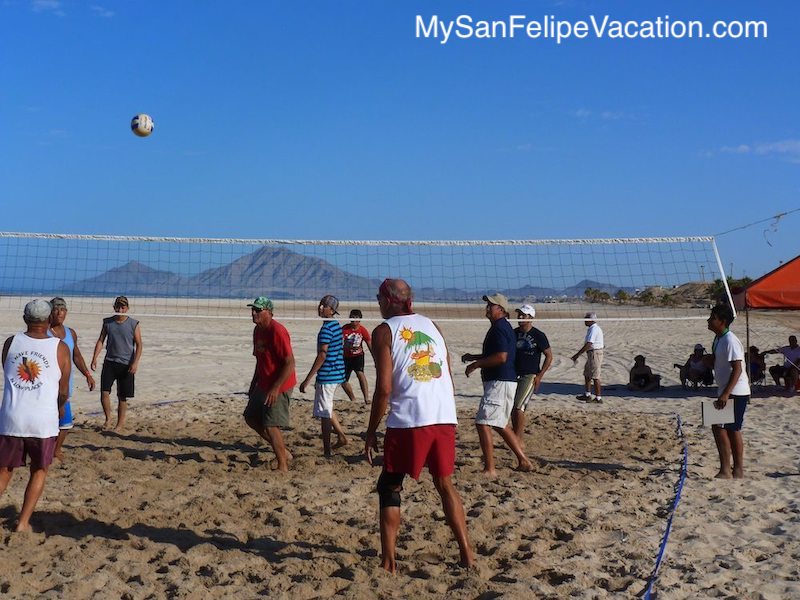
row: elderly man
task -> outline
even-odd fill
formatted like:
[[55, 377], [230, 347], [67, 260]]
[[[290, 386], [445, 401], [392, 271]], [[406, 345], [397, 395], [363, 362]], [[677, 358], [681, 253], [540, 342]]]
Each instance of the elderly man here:
[[111, 415], [110, 394], [113, 386], [116, 381], [118, 402], [117, 421], [113, 431], [119, 432], [123, 430], [127, 411], [127, 400], [134, 397], [135, 385], [135, 376], [143, 350], [141, 332], [139, 321], [127, 316], [130, 301], [124, 296], [119, 296], [115, 299], [113, 307], [116, 314], [103, 319], [103, 324], [95, 347], [91, 365], [92, 371], [96, 370], [97, 359], [107, 339], [107, 349], [101, 372], [101, 403], [105, 418], [103, 429], [109, 429], [111, 425]]
[[498, 433], [517, 458], [519, 471], [530, 471], [533, 467], [525, 454], [517, 436], [509, 425], [517, 384], [517, 377], [514, 365], [516, 354], [516, 335], [508, 320], [509, 310], [509, 302], [502, 293], [482, 296], [486, 304], [485, 314], [491, 325], [485, 337], [481, 354], [462, 354], [462, 362], [469, 362], [465, 372], [468, 378], [475, 369], [481, 369], [481, 376], [484, 390], [475, 419], [484, 461], [484, 474], [490, 477], [496, 477], [496, 472], [493, 451], [492, 428]]
[[[553, 355], [547, 336], [532, 324], [536, 314], [535, 308], [529, 304], [525, 304], [516, 309], [516, 314], [518, 321], [518, 327], [514, 330], [516, 335], [516, 351], [515, 368], [517, 375], [517, 387], [514, 400], [514, 406], [511, 416], [513, 429], [521, 444], [525, 426], [525, 410], [531, 398], [539, 391], [544, 375], [549, 369], [553, 361]], [[544, 364], [541, 363], [544, 355]]]
[[[597, 323], [597, 315], [593, 312], [585, 313], [584, 321], [587, 331], [583, 346], [571, 357], [574, 364], [581, 355], [586, 353], [587, 357], [584, 369], [585, 391], [583, 395], [578, 396], [578, 399], [593, 403], [602, 403], [601, 376], [601, 368], [603, 360], [604, 338], [603, 332]], [[594, 392], [592, 394], [592, 383]]]
[[[49, 321], [50, 326], [47, 334], [58, 338], [64, 342], [70, 350], [71, 361], [86, 378], [89, 391], [94, 391], [95, 381], [86, 364], [78, 345], [78, 336], [75, 330], [64, 325], [68, 310], [66, 301], [60, 297], [55, 297], [50, 302], [52, 309]], [[59, 420], [59, 433], [54, 452], [55, 459], [63, 460], [62, 446], [69, 431], [73, 426], [73, 420], [70, 401], [73, 395], [73, 371], [71, 371], [69, 381], [69, 396], [64, 408], [64, 414]]]
[[446, 343], [438, 327], [429, 319], [412, 311], [412, 290], [404, 280], [386, 279], [380, 287], [378, 297], [381, 314], [386, 320], [375, 329], [372, 336], [377, 378], [364, 450], [370, 465], [377, 447], [376, 431], [388, 409], [383, 469], [377, 483], [379, 499], [382, 568], [392, 573], [396, 571], [395, 546], [401, 518], [400, 507], [403, 478], [407, 474], [417, 479], [426, 464], [441, 499], [444, 513], [459, 546], [461, 565], [470, 567], [475, 560], [468, 539], [464, 509], [459, 495], [452, 484], [451, 476], [455, 469], [455, 433], [457, 423], [453, 384]]
[[726, 304], [713, 307], [707, 322], [709, 330], [715, 334], [712, 349], [715, 373], [718, 386], [716, 409], [722, 409], [731, 401], [734, 406], [734, 422], [723, 425], [711, 425], [720, 461], [720, 469], [716, 477], [724, 479], [743, 478], [743, 458], [744, 448], [742, 431], [744, 416], [750, 397], [750, 386], [744, 366], [744, 348], [737, 336], [730, 331], [730, 326], [734, 319], [732, 310]]
[[253, 354], [256, 359], [255, 371], [248, 392], [248, 403], [243, 414], [247, 425], [271, 445], [276, 457], [275, 469], [282, 472], [288, 471], [288, 455], [280, 428], [289, 426], [289, 404], [292, 389], [296, 383], [295, 364], [289, 333], [285, 327], [273, 318], [273, 302], [265, 296], [260, 296], [247, 306], [251, 309], [252, 320], [255, 326], [253, 332]]
[[[311, 380], [316, 375], [313, 415], [321, 420], [321, 432], [324, 456], [330, 458], [334, 449], [348, 445], [348, 440], [334, 412], [334, 396], [336, 387], [345, 382], [345, 371], [343, 351], [343, 338], [341, 326], [333, 317], [338, 314], [339, 299], [331, 295], [325, 295], [318, 304], [318, 315], [325, 320], [317, 336], [317, 356], [308, 374], [299, 387], [302, 394]], [[331, 446], [331, 435], [332, 429], [337, 435], [337, 442]]]
[[781, 385], [781, 378], [783, 378], [786, 392], [793, 395], [796, 386], [800, 367], [800, 345], [798, 345], [797, 337], [793, 335], [788, 338], [789, 345], [769, 350], [763, 354], [776, 354], [781, 353], [784, 357], [784, 362], [783, 366], [777, 365], [769, 368], [769, 373], [773, 378], [777, 386]]
[[25, 466], [27, 457], [30, 461], [30, 477], [26, 489], [16, 531], [31, 531], [30, 519], [44, 487], [48, 469], [52, 462], [59, 429], [58, 423], [68, 396], [71, 367], [69, 347], [59, 339], [48, 335], [51, 306], [45, 299], [35, 299], [26, 304], [23, 315], [27, 328], [25, 332], [14, 335], [5, 341], [2, 352], [4, 379], [3, 401], [0, 405], [0, 495], [4, 492], [11, 479], [14, 469]]

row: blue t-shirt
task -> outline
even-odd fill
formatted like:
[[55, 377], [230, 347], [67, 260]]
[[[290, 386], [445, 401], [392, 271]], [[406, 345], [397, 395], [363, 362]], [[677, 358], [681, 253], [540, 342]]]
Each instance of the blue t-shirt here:
[[324, 323], [319, 332], [317, 340], [318, 346], [327, 345], [326, 359], [318, 371], [316, 382], [319, 384], [337, 384], [345, 382], [345, 371], [343, 351], [343, 339], [342, 330], [338, 321], [332, 320]]
[[514, 365], [516, 356], [516, 335], [509, 321], [505, 317], [493, 322], [484, 340], [482, 357], [487, 357], [498, 352], [507, 352], [507, 360], [501, 366], [481, 369], [481, 377], [483, 381], [516, 381], [517, 377]]
[[519, 328], [515, 329], [516, 339], [516, 347], [517, 351], [515, 363], [515, 368], [518, 375], [538, 374], [541, 369], [541, 358], [543, 351], [549, 349], [550, 345], [546, 335], [535, 327], [526, 332]]

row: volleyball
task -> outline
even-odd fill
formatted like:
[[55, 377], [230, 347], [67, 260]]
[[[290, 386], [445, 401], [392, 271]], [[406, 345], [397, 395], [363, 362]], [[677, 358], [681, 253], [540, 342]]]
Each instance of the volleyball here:
[[134, 134], [140, 137], [147, 137], [153, 132], [154, 126], [154, 122], [150, 116], [144, 113], [135, 115], [131, 121], [131, 129]]

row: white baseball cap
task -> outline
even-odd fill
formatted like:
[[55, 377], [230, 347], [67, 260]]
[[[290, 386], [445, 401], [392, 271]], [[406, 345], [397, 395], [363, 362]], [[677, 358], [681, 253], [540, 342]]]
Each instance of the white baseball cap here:
[[534, 319], [536, 315], [536, 310], [532, 305], [528, 304], [524, 304], [519, 307], [515, 310]]

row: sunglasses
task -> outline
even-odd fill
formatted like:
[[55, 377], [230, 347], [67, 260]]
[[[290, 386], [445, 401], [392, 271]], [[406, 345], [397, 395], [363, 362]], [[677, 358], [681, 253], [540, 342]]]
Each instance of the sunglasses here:
[[259, 313], [263, 311], [265, 309], [256, 307], [251, 307], [251, 311], [257, 313]]

